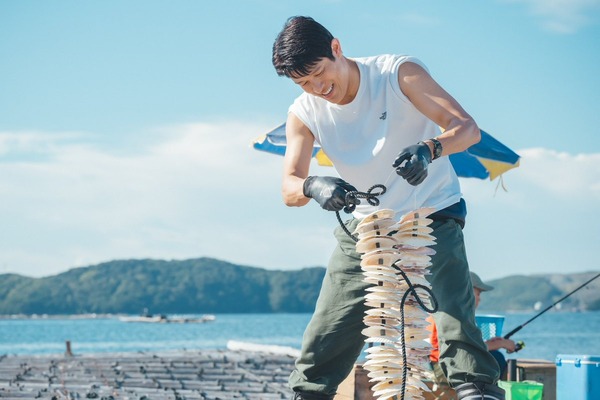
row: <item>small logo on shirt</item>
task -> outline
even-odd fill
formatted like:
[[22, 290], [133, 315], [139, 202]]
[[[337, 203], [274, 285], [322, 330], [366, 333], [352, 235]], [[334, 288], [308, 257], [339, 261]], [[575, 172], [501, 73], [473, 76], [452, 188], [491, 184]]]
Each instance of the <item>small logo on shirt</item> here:
[[387, 117], [387, 112], [383, 112], [379, 118], [381, 120], [385, 120]]

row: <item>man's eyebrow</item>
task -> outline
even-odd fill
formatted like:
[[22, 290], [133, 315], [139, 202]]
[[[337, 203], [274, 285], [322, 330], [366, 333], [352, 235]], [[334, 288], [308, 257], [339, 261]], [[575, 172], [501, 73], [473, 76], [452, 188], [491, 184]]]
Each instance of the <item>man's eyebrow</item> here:
[[291, 75], [290, 77], [293, 81], [297, 83], [301, 83], [302, 80], [306, 79], [311, 75], [315, 75], [318, 73], [322, 73], [326, 66], [320, 65], [318, 63], [306, 69], [306, 74], [305, 74], [301, 76], [295, 76]]
[[324, 68], [324, 66], [317, 64], [315, 64], [315, 65], [307, 69], [307, 73], [304, 77], [318, 73], [316, 72], [321, 72]]
[[303, 82], [306, 78], [306, 76], [301, 76], [303, 77], [291, 77], [292, 81], [294, 81], [294, 82], [299, 84]]
[[314, 74], [321, 73], [325, 68], [325, 66], [317, 64], [309, 71], [309, 75]]

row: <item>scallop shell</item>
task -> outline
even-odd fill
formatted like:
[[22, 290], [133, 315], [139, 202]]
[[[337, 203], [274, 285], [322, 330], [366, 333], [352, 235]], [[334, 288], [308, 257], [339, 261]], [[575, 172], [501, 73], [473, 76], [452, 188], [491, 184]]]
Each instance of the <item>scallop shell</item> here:
[[401, 360], [401, 354], [399, 349], [394, 348], [390, 346], [374, 346], [373, 348], [380, 348], [385, 347], [385, 348], [389, 347], [389, 349], [385, 351], [370, 352], [366, 357], [369, 360], [379, 360], [386, 359]]
[[396, 261], [402, 257], [396, 249], [392, 249], [391, 251], [383, 251], [371, 252], [367, 254], [363, 254], [361, 257], [361, 265], [373, 265], [390, 266]]
[[401, 313], [399, 310], [388, 308], [384, 308], [386, 309], [371, 309], [366, 311], [365, 314], [368, 316], [378, 316], [380, 315], [387, 316], [398, 319], [401, 318]]
[[384, 300], [367, 300], [363, 303], [368, 307], [374, 307], [372, 308], [381, 307], [392, 307], [397, 306], [399, 305], [399, 301], [388, 300], [382, 301]]
[[[392, 388], [401, 387], [402, 385], [402, 379], [394, 378], [396, 379], [391, 379], [380, 382], [374, 385], [372, 389], [375, 392], [377, 392]], [[431, 390], [419, 379], [409, 376], [407, 376], [407, 390], [409, 385], [419, 390], [424, 390], [428, 392]]]
[[403, 263], [409, 263], [407, 262], [414, 263], [421, 263], [426, 264], [430, 262], [432, 258], [428, 255], [413, 253], [408, 252], [404, 252], [401, 256], [400, 261]]
[[[370, 378], [370, 382], [380, 381], [396, 377], [401, 377], [403, 373], [402, 370], [403, 365], [401, 355], [399, 357], [400, 363], [393, 361], [392, 362], [394, 366], [390, 368], [387, 368], [380, 363], [373, 361], [373, 364], [368, 366], [369, 371], [366, 375]], [[428, 362], [422, 363], [412, 363], [407, 361], [407, 365], [411, 367], [411, 371], [425, 370], [426, 368], [430, 368]]]
[[435, 237], [432, 235], [428, 233], [424, 233], [416, 231], [402, 231], [404, 232], [399, 231], [390, 236], [392, 237], [400, 242], [404, 239], [415, 238], [419, 238], [435, 242]]
[[[405, 236], [403, 237], [394, 237], [399, 245], [407, 247], [412, 247], [414, 248], [430, 246], [436, 244], [435, 240], [426, 237], [416, 236], [417, 237], [411, 236]], [[358, 244], [357, 247], [358, 249]]]
[[[364, 268], [369, 266], [371, 270], [375, 271], [379, 270], [384, 271], [391, 272], [395, 274], [399, 271], [394, 267], [393, 263], [388, 265], [389, 264], [379, 264], [381, 258], [366, 258], [361, 261], [360, 265]], [[400, 256], [398, 255], [395, 262], [400, 260]]]
[[434, 221], [428, 218], [419, 218], [417, 219], [412, 219], [397, 223], [395, 228], [399, 231], [403, 231], [408, 230], [412, 228], [418, 229], [420, 227], [426, 227], [430, 225], [430, 224]]
[[376, 286], [372, 286], [365, 289], [367, 292], [376, 293], [392, 293], [394, 294], [400, 295], [404, 294], [400, 292], [397, 288], [398, 287], [387, 287], [378, 285]]
[[373, 236], [358, 240], [356, 246], [356, 251], [359, 253], [367, 253], [375, 251], [386, 250], [392, 250], [398, 242], [393, 238], [389, 236]]
[[416, 219], [425, 218], [437, 210], [433, 209], [435, 208], [423, 207], [405, 214], [400, 218], [399, 222], [402, 223], [408, 220], [412, 220]]
[[383, 327], [387, 329], [395, 329], [399, 331], [400, 327], [400, 321], [392, 318], [367, 317], [364, 317], [363, 323], [368, 327]]
[[411, 254], [427, 255], [431, 256], [436, 254], [436, 251], [433, 249], [428, 247], [416, 248], [410, 247], [406, 247], [406, 248], [401, 245], [397, 245], [399, 246], [396, 246], [396, 250], [400, 255]]
[[433, 228], [430, 227], [426, 225], [420, 225], [417, 223], [416, 225], [408, 223], [409, 224], [406, 223], [401, 225], [396, 225], [396, 227], [395, 232], [404, 233], [430, 234], [433, 232]]
[[358, 224], [353, 233], [359, 235], [370, 232], [379, 230], [388, 229], [397, 229], [397, 222], [392, 219], [379, 219], [381, 220], [376, 220], [364, 223], [364, 221]]
[[372, 292], [368, 293], [364, 296], [366, 300], [379, 301], [390, 301], [388, 302], [395, 301], [398, 305], [402, 297], [402, 294], [392, 293], [375, 293]]
[[363, 281], [374, 285], [391, 288], [394, 288], [399, 291], [401, 286], [397, 283], [397, 278], [389, 276], [379, 274], [375, 273], [371, 275], [371, 274], [367, 275], [365, 272], [365, 277]]
[[[366, 362], [374, 362], [367, 366], [365, 361], [364, 367], [369, 369], [368, 377], [370, 382], [379, 382], [391, 379], [398, 378], [402, 378], [402, 363], [395, 363], [392, 361], [388, 361], [395, 367], [387, 369], [384, 365], [384, 361], [380, 361], [370, 360]], [[401, 356], [397, 357], [401, 360]]]
[[371, 377], [371, 372], [375, 378], [375, 376], [381, 376], [390, 373], [394, 373], [396, 370], [401, 372], [403, 367], [403, 363], [401, 354], [396, 356], [391, 356], [387, 359], [379, 358], [381, 359], [370, 359], [364, 362], [363, 366], [369, 370], [368, 376]]
[[386, 269], [379, 267], [372, 267], [366, 266], [368, 267], [362, 267], [363, 273], [366, 277], [376, 278], [380, 277], [383, 279], [386, 277], [395, 281], [393, 282], [398, 282], [398, 276], [394, 270], [390, 269]]
[[[373, 396], [378, 398], [378, 400], [386, 400], [395, 396], [400, 397], [401, 391], [401, 385], [396, 387], [387, 389], [383, 389], [378, 391], [373, 392]], [[407, 385], [405, 389], [408, 395], [413, 393], [418, 394], [420, 390], [416, 387], [412, 387]], [[407, 400], [409, 399], [404, 399]]]
[[357, 234], [359, 240], [362, 239], [373, 236], [391, 236], [398, 231], [392, 228], [381, 228], [383, 229], [371, 230], [367, 232]]
[[382, 336], [370, 336], [365, 339], [365, 343], [378, 343], [391, 344], [396, 343], [397, 339], [397, 337], [393, 338]]
[[390, 328], [374, 326], [370, 326], [363, 329], [361, 332], [363, 335], [372, 337], [376, 336], [383, 337], [390, 337], [396, 338], [400, 335], [400, 331], [395, 328]]
[[363, 220], [358, 224], [365, 224], [369, 222], [371, 222], [375, 220], [386, 219], [391, 219], [395, 218], [396, 212], [390, 209], [380, 209], [382, 210], [377, 210], [363, 218]]

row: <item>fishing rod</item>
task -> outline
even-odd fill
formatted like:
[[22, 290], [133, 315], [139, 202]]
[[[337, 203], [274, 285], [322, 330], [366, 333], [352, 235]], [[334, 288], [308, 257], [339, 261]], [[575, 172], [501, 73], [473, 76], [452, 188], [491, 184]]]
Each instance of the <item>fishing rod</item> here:
[[595, 276], [572, 291], [536, 315], [524, 323], [514, 329], [504, 336], [505, 340], [509, 338], [514, 334], [519, 331], [528, 324], [549, 310], [553, 307], [567, 298], [599, 277], [600, 277], [600, 273]]

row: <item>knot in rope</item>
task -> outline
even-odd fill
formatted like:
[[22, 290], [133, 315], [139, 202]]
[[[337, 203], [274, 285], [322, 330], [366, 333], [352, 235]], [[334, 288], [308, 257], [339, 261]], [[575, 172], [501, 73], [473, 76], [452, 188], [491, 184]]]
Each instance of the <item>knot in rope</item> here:
[[[378, 197], [382, 195], [388, 190], [383, 184], [375, 184], [366, 191], [368, 192], [352, 191], [348, 191], [345, 196], [345, 207], [342, 209], [347, 213], [352, 213], [356, 209], [356, 205], [361, 203], [358, 199], [366, 199], [367, 203], [372, 206], [377, 206], [381, 203]], [[346, 234], [356, 242], [358, 242], [358, 238], [351, 233], [346, 227], [340, 216], [339, 211], [336, 211], [336, 216], [340, 225]], [[379, 192], [375, 191], [376, 189], [380, 189]]]
[[[377, 206], [381, 203], [378, 197], [384, 194], [388, 189], [382, 184], [375, 184], [366, 191], [368, 192], [353, 191], [349, 191], [346, 193], [345, 200], [346, 205], [343, 210], [347, 213], [352, 213], [356, 209], [356, 205], [361, 203], [357, 199], [363, 198], [366, 199], [367, 203], [372, 206]], [[373, 191], [377, 189], [381, 189], [378, 193]]]

